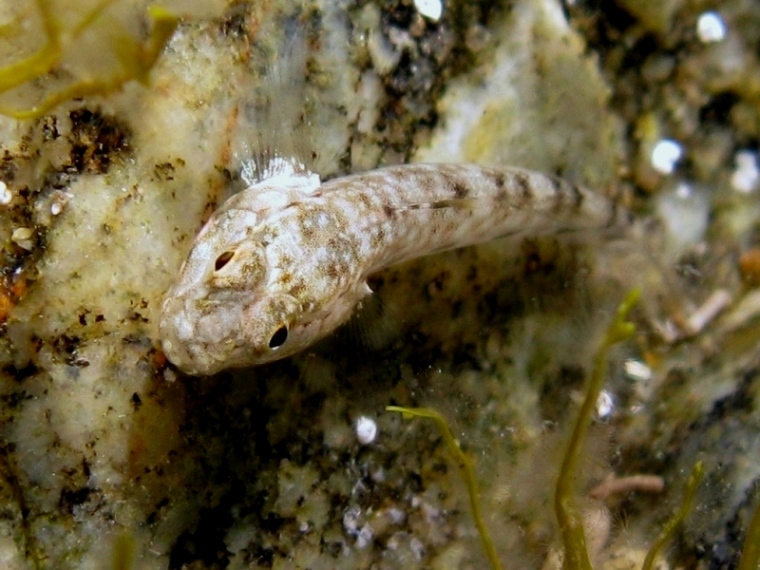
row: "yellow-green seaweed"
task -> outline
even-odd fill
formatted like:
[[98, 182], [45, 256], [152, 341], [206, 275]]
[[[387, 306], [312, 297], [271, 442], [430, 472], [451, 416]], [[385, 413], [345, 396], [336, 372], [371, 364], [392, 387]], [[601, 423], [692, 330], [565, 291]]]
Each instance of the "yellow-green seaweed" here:
[[701, 461], [695, 464], [689, 477], [683, 499], [678, 510], [667, 522], [659, 535], [650, 548], [646, 556], [641, 570], [651, 570], [657, 555], [664, 546], [673, 536], [679, 526], [693, 506], [697, 488], [703, 476], [703, 465]]
[[[561, 528], [564, 551], [563, 568], [573, 570], [594, 570], [589, 557], [581, 517], [572, 504], [572, 481], [581, 446], [596, 402], [604, 380], [607, 358], [610, 347], [629, 338], [634, 332], [634, 325], [625, 320], [641, 294], [638, 290], [631, 290], [618, 307], [615, 319], [609, 327], [595, 356], [593, 368], [582, 406], [576, 419], [560, 471], [555, 492], [555, 512]], [[478, 499], [479, 493], [472, 463], [461, 448], [445, 418], [438, 411], [428, 408], [409, 408], [398, 406], [387, 406], [385, 410], [399, 412], [407, 418], [418, 417], [432, 419], [455, 457], [466, 484], [475, 523], [488, 558], [494, 569], [502, 568], [483, 520]], [[689, 476], [681, 503], [677, 511], [667, 522], [647, 553], [641, 570], [651, 570], [658, 554], [671, 539], [693, 506], [698, 488], [705, 472], [701, 461], [695, 464]], [[756, 507], [747, 530], [738, 570], [757, 570], [760, 566], [760, 502]]]
[[[149, 39], [143, 44], [114, 28], [110, 29], [110, 40], [116, 48], [116, 55], [121, 65], [121, 70], [108, 77], [84, 78], [46, 97], [40, 102], [26, 109], [13, 109], [0, 107], [0, 113], [19, 119], [37, 118], [66, 100], [94, 94], [103, 94], [116, 90], [131, 80], [146, 84], [151, 70], [179, 23], [178, 17], [158, 6], [151, 6], [146, 10], [153, 24]], [[19, 61], [0, 68], [0, 94], [51, 72], [58, 65], [65, 50], [64, 33], [54, 15], [49, 0], [35, 0], [42, 20], [46, 42], [38, 51]], [[69, 34], [68, 42], [74, 41], [85, 30], [92, 25], [115, 0], [102, 0], [88, 12]]]
[[130, 570], [134, 567], [135, 541], [133, 535], [127, 531], [123, 531], [115, 536], [113, 547], [111, 561], [111, 566], [112, 570]]
[[472, 462], [462, 450], [449, 425], [445, 418], [438, 411], [428, 408], [409, 408], [398, 406], [387, 406], [385, 411], [399, 412], [406, 418], [419, 417], [433, 420], [448, 447], [454, 456], [466, 485], [473, 516], [485, 553], [494, 569], [501, 570], [502, 566], [497, 556], [492, 540], [484, 523], [479, 502], [479, 492]]
[[615, 318], [607, 330], [594, 358], [592, 373], [588, 383], [584, 399], [574, 425], [556, 484], [554, 506], [561, 533], [564, 550], [563, 568], [571, 570], [592, 570], [592, 566], [589, 558], [581, 516], [573, 505], [573, 480], [580, 450], [604, 381], [608, 354], [610, 347], [631, 337], [634, 332], [634, 324], [625, 320], [641, 294], [635, 289], [628, 293], [616, 311]]
[[747, 529], [738, 570], [757, 570], [760, 566], [760, 501], [756, 506], [752, 517]]

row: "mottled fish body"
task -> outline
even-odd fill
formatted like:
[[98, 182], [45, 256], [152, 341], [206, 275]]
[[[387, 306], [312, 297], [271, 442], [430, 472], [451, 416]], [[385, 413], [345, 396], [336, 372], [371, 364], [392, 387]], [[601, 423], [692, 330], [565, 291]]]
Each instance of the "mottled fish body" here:
[[306, 348], [348, 320], [360, 300], [370, 293], [366, 277], [388, 266], [409, 259], [513, 235], [531, 236], [602, 228], [617, 224], [619, 215], [615, 202], [561, 179], [518, 168], [490, 168], [473, 165], [427, 164], [393, 166], [320, 183], [318, 176], [284, 163], [278, 173], [233, 196], [213, 214], [198, 236], [174, 286], [168, 292], [163, 305], [160, 326], [164, 352], [173, 363], [187, 373], [209, 375], [227, 368], [251, 366], [283, 358]]

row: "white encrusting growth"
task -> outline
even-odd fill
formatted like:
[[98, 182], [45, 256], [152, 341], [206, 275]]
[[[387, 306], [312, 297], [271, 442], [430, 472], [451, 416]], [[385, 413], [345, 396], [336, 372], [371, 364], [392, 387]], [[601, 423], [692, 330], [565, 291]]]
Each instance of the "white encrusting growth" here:
[[296, 162], [279, 161], [274, 174], [231, 198], [214, 214], [198, 235], [176, 283], [164, 299], [160, 327], [164, 351], [173, 363], [188, 374], [212, 374], [227, 368], [256, 365], [287, 357], [311, 345], [348, 320], [358, 303], [371, 292], [367, 284], [368, 276], [392, 264], [441, 251], [475, 244], [506, 236], [528, 236], [607, 227], [617, 223], [620, 215], [614, 202], [561, 179], [518, 168], [497, 169], [470, 165], [423, 164], [389, 167], [320, 183], [319, 177]]

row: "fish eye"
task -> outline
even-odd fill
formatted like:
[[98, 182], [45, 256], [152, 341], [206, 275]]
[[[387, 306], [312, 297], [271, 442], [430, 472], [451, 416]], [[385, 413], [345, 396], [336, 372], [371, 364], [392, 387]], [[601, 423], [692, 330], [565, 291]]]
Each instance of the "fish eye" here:
[[234, 257], [235, 253], [234, 251], [226, 251], [217, 257], [215, 264], [215, 272], [220, 270], [227, 265], [230, 260]]
[[288, 328], [286, 325], [282, 325], [274, 332], [269, 341], [268, 346], [273, 350], [278, 348], [282, 346], [286, 341], [288, 337]]

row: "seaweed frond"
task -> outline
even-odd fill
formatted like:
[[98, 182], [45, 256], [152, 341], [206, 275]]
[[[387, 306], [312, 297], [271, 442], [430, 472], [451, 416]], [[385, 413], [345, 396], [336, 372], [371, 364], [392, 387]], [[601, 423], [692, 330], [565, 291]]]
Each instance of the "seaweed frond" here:
[[757, 570], [760, 565], [760, 501], [756, 506], [751, 520], [747, 529], [738, 570]]
[[591, 419], [593, 410], [604, 382], [607, 359], [610, 347], [629, 338], [634, 332], [634, 325], [626, 320], [630, 312], [640, 295], [640, 291], [636, 289], [628, 293], [616, 311], [615, 318], [607, 330], [595, 356], [591, 377], [564, 456], [557, 481], [554, 500], [555, 513], [560, 527], [564, 549], [564, 558], [563, 567], [570, 570], [593, 570], [589, 559], [582, 519], [572, 502], [573, 492], [572, 483], [581, 446]]
[[695, 499], [697, 488], [703, 477], [703, 465], [701, 461], [696, 463], [693, 468], [687, 483], [685, 493], [678, 511], [667, 521], [660, 534], [651, 546], [643, 563], [642, 570], [651, 570], [655, 559], [657, 555], [667, 542], [672, 538], [678, 527], [681, 524], [692, 507]]
[[[95, 94], [105, 94], [121, 88], [125, 83], [134, 80], [144, 84], [148, 82], [150, 72], [179, 23], [179, 18], [165, 9], [157, 6], [150, 6], [146, 11], [152, 23], [150, 34], [145, 42], [140, 42], [116, 26], [108, 26], [103, 38], [111, 44], [104, 46], [104, 53], [113, 50], [121, 68], [111, 75], [79, 78], [69, 85], [48, 95], [38, 102], [25, 109], [16, 109], [0, 106], [0, 113], [19, 119], [37, 118], [67, 100]], [[6, 92], [56, 71], [60, 66], [67, 49], [86, 31], [93, 27], [115, 0], [102, 0], [93, 8], [86, 13], [73, 29], [65, 30], [56, 17], [49, 0], [36, 0], [36, 6], [42, 21], [43, 32], [46, 38], [45, 43], [39, 50], [23, 59], [0, 68], [0, 93]]]
[[135, 549], [135, 541], [133, 536], [129, 531], [124, 531], [115, 536], [111, 559], [111, 566], [112, 570], [130, 570], [134, 567]]
[[[561, 529], [564, 552], [563, 568], [573, 570], [593, 570], [588, 553], [582, 519], [573, 504], [573, 492], [572, 483], [579, 454], [604, 378], [609, 349], [615, 344], [622, 342], [631, 337], [634, 332], [634, 325], [626, 320], [641, 293], [637, 289], [628, 293], [616, 311], [616, 317], [607, 330], [595, 356], [591, 377], [564, 456], [555, 491], [555, 513]], [[472, 463], [460, 446], [445, 418], [438, 411], [428, 408], [409, 408], [398, 406], [387, 406], [386, 410], [400, 413], [406, 418], [419, 417], [433, 420], [447, 445], [453, 454], [466, 484], [474, 520], [487, 556], [493, 568], [502, 569], [492, 542], [483, 520], [478, 499], [479, 493]], [[692, 469], [678, 510], [666, 523], [647, 553], [641, 570], [651, 570], [657, 556], [671, 539], [694, 505], [697, 490], [704, 474], [703, 464], [700, 460]], [[738, 570], [756, 570], [760, 565], [760, 502], [756, 507], [748, 526]]]
[[492, 540], [484, 523], [479, 501], [479, 492], [472, 462], [462, 450], [449, 425], [445, 418], [438, 411], [428, 408], [409, 408], [398, 406], [387, 406], [385, 411], [398, 412], [408, 419], [414, 417], [432, 419], [449, 449], [453, 455], [465, 482], [467, 489], [473, 516], [483, 547], [492, 566], [496, 570], [501, 570], [502, 567], [496, 553]]

